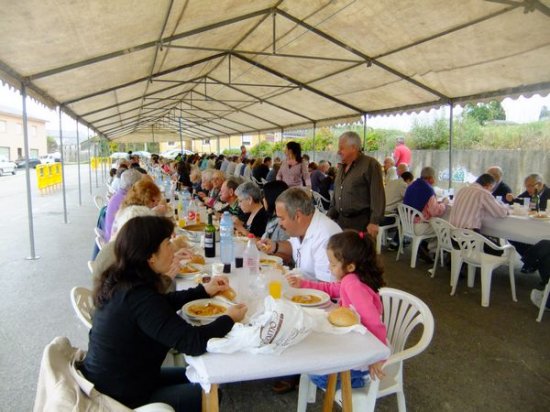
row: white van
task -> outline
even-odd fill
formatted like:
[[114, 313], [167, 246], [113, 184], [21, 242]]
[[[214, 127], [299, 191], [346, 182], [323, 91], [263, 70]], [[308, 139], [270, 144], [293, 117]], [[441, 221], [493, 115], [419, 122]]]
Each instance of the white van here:
[[42, 164], [47, 164], [51, 163], [60, 162], [60, 154], [58, 153], [51, 153], [40, 157]]

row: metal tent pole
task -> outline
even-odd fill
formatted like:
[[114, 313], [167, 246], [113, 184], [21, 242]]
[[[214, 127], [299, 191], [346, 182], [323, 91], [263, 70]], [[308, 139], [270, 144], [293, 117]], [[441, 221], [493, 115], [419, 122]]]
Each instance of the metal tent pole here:
[[452, 101], [449, 104], [450, 110], [449, 131], [449, 176], [448, 189], [452, 188], [452, 178], [453, 172], [452, 159], [452, 155], [453, 133], [453, 115], [454, 105]]
[[313, 125], [313, 139], [312, 143], [313, 147], [313, 160], [316, 161], [317, 161], [317, 152], [315, 142], [316, 144], [316, 122], [314, 122]]
[[94, 142], [94, 151], [96, 160], [95, 175], [95, 185], [97, 189], [98, 187], [98, 166], [97, 162], [98, 156], [98, 149], [97, 142]]
[[87, 133], [88, 151], [88, 157], [89, 169], [88, 167], [89, 174], [89, 179], [90, 195], [92, 195], [92, 180], [91, 161], [91, 152], [90, 135], [90, 131], [88, 127], [87, 129]]
[[364, 117], [364, 122], [363, 129], [364, 134], [363, 139], [363, 151], [367, 150], [366, 149], [366, 145], [367, 127], [367, 115], [365, 112]]
[[[34, 230], [33, 219], [32, 202], [30, 178], [30, 170], [29, 163], [27, 160], [25, 169], [27, 196], [27, 203], [28, 223], [29, 229], [30, 251], [30, 256], [26, 257], [27, 260], [35, 260], [41, 258], [36, 255], [35, 248]], [[22, 82], [21, 86], [22, 104], [23, 122], [24, 144], [25, 158], [30, 160], [29, 154], [28, 131], [26, 101], [26, 86]]]
[[62, 179], [63, 201], [64, 219], [64, 223], [67, 224], [68, 222], [67, 214], [66, 195], [65, 173], [64, 172], [64, 148], [63, 144], [62, 121], [62, 111], [59, 105], [59, 124], [60, 146], [61, 163]]
[[217, 153], [219, 156], [220, 152], [220, 137], [218, 134], [217, 141]]
[[178, 119], [179, 121], [179, 133], [180, 141], [181, 153], [183, 157], [183, 149], [184, 149], [183, 145], [182, 128], [182, 121], [181, 112], [180, 115]]
[[80, 146], [79, 133], [78, 120], [76, 120], [76, 127], [77, 147], [77, 151], [78, 181], [78, 188], [79, 202], [79, 206], [82, 206], [82, 201], [81, 184], [81, 180], [80, 159]]

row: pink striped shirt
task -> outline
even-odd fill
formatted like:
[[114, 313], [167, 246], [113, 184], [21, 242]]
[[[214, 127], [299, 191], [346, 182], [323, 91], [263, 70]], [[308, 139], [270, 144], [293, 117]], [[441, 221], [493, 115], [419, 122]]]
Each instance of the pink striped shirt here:
[[473, 184], [458, 191], [455, 197], [454, 203], [451, 210], [450, 219], [450, 223], [458, 228], [473, 229], [480, 229], [483, 217], [505, 217], [508, 212], [508, 207], [500, 203], [492, 196], [491, 192], [487, 190], [477, 183]]
[[381, 319], [383, 308], [379, 294], [372, 289], [358, 278], [356, 274], [351, 273], [344, 276], [340, 282], [321, 282], [301, 280], [300, 287], [321, 290], [329, 294], [331, 298], [340, 298], [339, 304], [343, 307], [348, 307], [353, 306], [355, 310], [359, 315], [362, 323], [367, 329], [383, 343], [386, 344], [386, 328]]
[[299, 164], [295, 163], [292, 165], [290, 165], [287, 160], [283, 161], [277, 174], [276, 179], [284, 181], [289, 187], [300, 186], [304, 186], [302, 179], [302, 177], [305, 182], [305, 186], [311, 187], [311, 182], [307, 164], [305, 161]]

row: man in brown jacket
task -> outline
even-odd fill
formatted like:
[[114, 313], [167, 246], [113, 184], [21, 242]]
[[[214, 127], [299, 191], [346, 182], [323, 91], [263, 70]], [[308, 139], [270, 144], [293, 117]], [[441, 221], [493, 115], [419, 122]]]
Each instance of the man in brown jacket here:
[[356, 132], [346, 132], [340, 135], [338, 153], [341, 159], [334, 184], [334, 195], [327, 215], [337, 222], [344, 229], [354, 229], [360, 231], [367, 231], [371, 236], [376, 237], [379, 223], [384, 216], [385, 204], [385, 197], [381, 166], [377, 160], [362, 153], [361, 148], [361, 140]]

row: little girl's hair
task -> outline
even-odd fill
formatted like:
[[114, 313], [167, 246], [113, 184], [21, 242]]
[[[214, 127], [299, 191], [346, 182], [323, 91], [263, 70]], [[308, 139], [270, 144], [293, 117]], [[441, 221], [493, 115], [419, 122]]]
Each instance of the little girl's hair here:
[[352, 230], [345, 230], [344, 232], [333, 235], [329, 240], [327, 248], [331, 250], [337, 260], [341, 262], [344, 267], [350, 264], [354, 264], [356, 274], [362, 282], [366, 284], [376, 292], [385, 285], [383, 278], [384, 269], [376, 253], [375, 242], [369, 234]]

